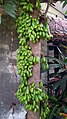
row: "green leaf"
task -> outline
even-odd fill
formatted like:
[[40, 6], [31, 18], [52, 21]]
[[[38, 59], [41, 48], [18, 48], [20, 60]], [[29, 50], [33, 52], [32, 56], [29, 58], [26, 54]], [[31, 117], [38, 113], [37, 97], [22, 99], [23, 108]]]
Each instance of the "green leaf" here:
[[65, 77], [62, 77], [60, 84], [60, 90], [61, 88], [63, 92], [66, 88], [66, 86], [67, 76], [63, 76]]
[[7, 9], [5, 9], [6, 13], [8, 13], [11, 17], [16, 18], [14, 13], [13, 13]]
[[19, 3], [19, 1], [15, 0], [6, 0], [5, 3], [11, 3], [12, 4], [13, 3], [15, 5]]
[[0, 3], [3, 3], [3, 0], [0, 0]]
[[64, 62], [56, 58], [49, 56], [48, 55], [47, 60], [51, 61], [55, 61], [60, 64], [64, 67]]
[[58, 46], [57, 48], [59, 52], [60, 58], [61, 59], [64, 61], [65, 57], [63, 53]]
[[5, 12], [9, 14], [11, 16], [15, 18], [15, 17], [16, 11], [15, 13], [16, 10], [17, 9], [10, 4], [8, 4], [4, 6]]
[[65, 13], [67, 16], [67, 11]]
[[62, 5], [63, 9], [66, 5], [67, 3], [67, 0], [64, 0], [63, 7]]
[[60, 64], [49, 64], [49, 69], [53, 67], [54, 68], [62, 68], [62, 65]]
[[17, 9], [16, 10], [16, 6], [20, 3], [16, 0], [5, 0], [3, 4], [1, 5], [0, 6], [3, 10], [4, 11], [8, 14], [14, 18], [15, 18]]
[[57, 104], [54, 108], [53, 106], [53, 109], [50, 114], [49, 119], [53, 119], [53, 116], [58, 106]]
[[[60, 90], [61, 88], [63, 92], [66, 88], [66, 84], [67, 78], [65, 75], [64, 77], [62, 77], [59, 81], [54, 84], [53, 88], [54, 90], [58, 88], [59, 86]], [[59, 93], [59, 90], [58, 91]]]
[[63, 92], [66, 88], [66, 81], [64, 80], [62, 80], [60, 84], [60, 90], [61, 88]]
[[60, 85], [61, 80], [60, 82], [61, 78], [59, 81], [54, 84], [53, 89], [56, 90]]

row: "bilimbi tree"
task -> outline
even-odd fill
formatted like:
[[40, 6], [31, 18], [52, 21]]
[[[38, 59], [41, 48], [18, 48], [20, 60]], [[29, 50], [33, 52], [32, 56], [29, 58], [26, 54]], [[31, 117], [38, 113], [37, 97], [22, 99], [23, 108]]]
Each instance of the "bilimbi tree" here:
[[[18, 90], [16, 94], [18, 99], [23, 103], [25, 108], [27, 111], [31, 111], [36, 115], [36, 119], [40, 118], [41, 119], [48, 119], [48, 117], [50, 110], [49, 111], [48, 97], [45, 91], [42, 90], [43, 84], [40, 80], [38, 83], [38, 86], [35, 81], [35, 80], [30, 83], [29, 80], [33, 75], [33, 66], [38, 63], [41, 62], [43, 62], [45, 65], [45, 70], [48, 69], [48, 65], [46, 60], [45, 58], [41, 58], [37, 56], [34, 55], [32, 51], [31, 44], [31, 43], [35, 45], [36, 44], [40, 41], [40, 39], [44, 40], [48, 40], [53, 36], [50, 33], [48, 22], [48, 18], [46, 16], [48, 10], [50, 5], [53, 1], [54, 0], [48, 0], [47, 3], [47, 7], [44, 15], [45, 21], [45, 25], [43, 25], [40, 18], [41, 18], [41, 7], [40, 0], [6, 0], [0, 0], [0, 19], [2, 15], [3, 14], [7, 13], [11, 16], [16, 19], [16, 24], [18, 35], [19, 43], [19, 47], [17, 57], [17, 65], [18, 73], [20, 77], [21, 83], [19, 86]], [[65, 0], [63, 6], [65, 6], [67, 4], [66, 0]], [[39, 110], [39, 117], [37, 117], [37, 113]], [[40, 102], [43, 105], [41, 106], [40, 107]], [[44, 2], [45, 2], [45, 0], [41, 1]], [[34, 118], [35, 117], [31, 118], [34, 119]], [[0, 21], [1, 23], [1, 19]]]

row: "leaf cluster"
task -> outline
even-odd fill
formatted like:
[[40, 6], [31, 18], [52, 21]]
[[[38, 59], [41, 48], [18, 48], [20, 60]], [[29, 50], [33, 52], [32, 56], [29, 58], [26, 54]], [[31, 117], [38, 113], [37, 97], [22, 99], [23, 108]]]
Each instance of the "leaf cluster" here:
[[5, 14], [6, 13], [10, 15], [11, 17], [15, 18], [17, 9], [16, 9], [19, 3], [17, 0], [0, 0], [0, 14]]
[[67, 63], [67, 57], [65, 57], [63, 53], [58, 46], [54, 46], [58, 48], [57, 49], [59, 53], [59, 59], [52, 57], [48, 56], [50, 57], [47, 57], [49, 63], [48, 67], [49, 65], [49, 70], [51, 69], [56, 70], [54, 69], [58, 68], [57, 72], [51, 73], [49, 75], [49, 81], [44, 85], [47, 85], [47, 87], [49, 90], [48, 92], [51, 110], [50, 109], [49, 119], [53, 119], [55, 118], [59, 119], [59, 118], [63, 119], [64, 116], [61, 116], [62, 113], [65, 114], [67, 113], [66, 109], [66, 105], [67, 101], [66, 102], [67, 98], [66, 100], [67, 93], [67, 89], [66, 91], [67, 85], [67, 74], [66, 76], [67, 72], [67, 67], [66, 69]]

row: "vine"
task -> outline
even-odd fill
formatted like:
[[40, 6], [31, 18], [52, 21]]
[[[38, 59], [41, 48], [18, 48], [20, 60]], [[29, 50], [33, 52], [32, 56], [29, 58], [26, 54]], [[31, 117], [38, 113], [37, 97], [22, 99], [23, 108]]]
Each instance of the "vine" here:
[[[19, 44], [20, 44], [17, 57], [17, 65], [18, 73], [20, 76], [21, 84], [19, 86], [18, 90], [16, 94], [18, 99], [23, 103], [26, 110], [30, 110], [34, 111], [35, 114], [39, 109], [39, 104], [40, 102], [44, 104], [43, 105], [41, 108], [41, 115], [40, 119], [45, 119], [49, 113], [48, 101], [48, 97], [46, 93], [42, 90], [43, 84], [42, 82], [39, 83], [39, 87], [36, 86], [34, 82], [33, 82], [30, 84], [28, 84], [28, 82], [29, 78], [33, 75], [32, 71], [33, 67], [34, 64], [40, 62], [41, 59], [45, 64], [46, 66], [47, 64], [46, 59], [44, 58], [40, 59], [40, 58], [34, 56], [31, 50], [31, 48], [29, 44], [29, 42], [31, 42], [35, 43], [39, 41], [40, 39], [47, 40], [45, 39], [49, 39], [53, 36], [49, 33], [49, 28], [47, 23], [47, 21], [45, 27], [41, 22], [40, 24], [39, 18], [36, 19], [31, 16], [30, 13], [33, 12], [34, 8], [34, 5], [29, 1], [31, 0], [21, 0], [20, 5], [19, 15], [16, 21], [17, 29], [18, 34], [19, 34], [18, 38], [20, 39]], [[36, 8], [39, 9], [40, 9], [40, 1], [38, 0], [36, 2]]]

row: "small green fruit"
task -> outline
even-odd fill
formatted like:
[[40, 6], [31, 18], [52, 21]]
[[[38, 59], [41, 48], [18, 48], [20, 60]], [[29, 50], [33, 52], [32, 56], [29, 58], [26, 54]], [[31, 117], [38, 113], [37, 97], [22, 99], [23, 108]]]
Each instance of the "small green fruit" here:
[[40, 82], [39, 85], [40, 88], [44, 87], [43, 86], [43, 82]]

